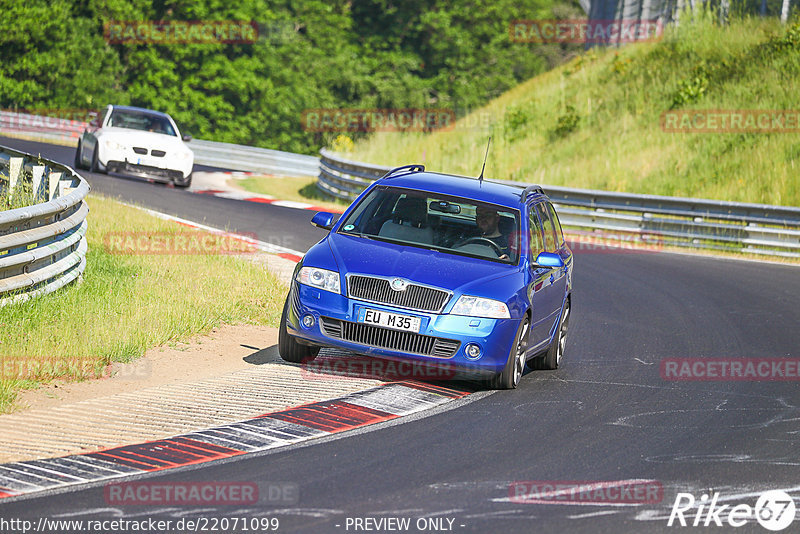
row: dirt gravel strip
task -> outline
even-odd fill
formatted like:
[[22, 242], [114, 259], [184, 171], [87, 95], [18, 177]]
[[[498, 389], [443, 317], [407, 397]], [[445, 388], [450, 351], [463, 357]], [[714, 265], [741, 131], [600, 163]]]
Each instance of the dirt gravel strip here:
[[[246, 420], [183, 433], [173, 437], [115, 447], [97, 451], [55, 458], [7, 463], [0, 465], [0, 499], [15, 498], [41, 491], [191, 465], [279, 447], [405, 416], [467, 396], [470, 392], [457, 387], [447, 387], [413, 381], [397, 382], [351, 393], [332, 400], [321, 401], [259, 415]], [[177, 429], [186, 416], [174, 414], [170, 419]], [[54, 426], [64, 414], [53, 414]], [[127, 400], [136, 402], [139, 398], [135, 394]], [[117, 424], [117, 432], [123, 432], [123, 425]], [[162, 422], [164, 417], [157, 417], [153, 421]]]

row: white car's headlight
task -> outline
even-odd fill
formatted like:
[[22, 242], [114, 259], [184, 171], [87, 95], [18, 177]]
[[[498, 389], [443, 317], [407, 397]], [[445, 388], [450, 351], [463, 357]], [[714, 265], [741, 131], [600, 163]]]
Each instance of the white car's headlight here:
[[111, 139], [106, 139], [105, 138], [104, 143], [107, 148], [111, 150], [124, 150], [125, 146]]
[[502, 302], [490, 299], [466, 295], [462, 295], [458, 300], [452, 310], [450, 314], [475, 317], [505, 319], [510, 318], [510, 313], [506, 304]]
[[190, 152], [177, 152], [176, 154], [177, 158], [185, 160], [190, 158], [192, 157], [192, 153]]
[[340, 276], [338, 272], [311, 267], [302, 267], [296, 277], [296, 279], [299, 283], [327, 291], [336, 293], [340, 293]]

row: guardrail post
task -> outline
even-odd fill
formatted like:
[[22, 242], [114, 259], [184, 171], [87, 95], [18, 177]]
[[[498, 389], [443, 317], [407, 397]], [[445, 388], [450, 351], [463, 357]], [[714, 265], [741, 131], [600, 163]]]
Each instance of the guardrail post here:
[[48, 194], [47, 201], [53, 200], [55, 196], [56, 190], [61, 179], [63, 174], [62, 172], [50, 172], [48, 176]]
[[8, 192], [8, 197], [11, 198], [19, 178], [21, 174], [22, 167], [24, 162], [23, 158], [15, 157], [9, 158], [9, 163], [8, 167], [9, 173], [8, 177], [9, 181]]
[[33, 202], [37, 204], [39, 197], [39, 190], [41, 185], [42, 179], [45, 173], [46, 167], [44, 166], [38, 165], [32, 167], [32, 194]]

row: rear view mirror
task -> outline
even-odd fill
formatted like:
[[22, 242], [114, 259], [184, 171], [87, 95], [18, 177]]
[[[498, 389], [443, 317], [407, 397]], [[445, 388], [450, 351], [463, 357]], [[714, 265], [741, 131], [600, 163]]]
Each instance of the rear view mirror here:
[[188, 142], [192, 140], [192, 136], [188, 134], [184, 134], [182, 138], [182, 139], [184, 142]]
[[436, 211], [444, 213], [453, 214], [459, 214], [461, 211], [461, 206], [459, 205], [444, 201], [431, 201], [429, 207], [431, 211]]
[[537, 257], [535, 261], [536, 266], [542, 267], [555, 268], [559, 268], [564, 266], [564, 262], [558, 254], [547, 252], [541, 252]]

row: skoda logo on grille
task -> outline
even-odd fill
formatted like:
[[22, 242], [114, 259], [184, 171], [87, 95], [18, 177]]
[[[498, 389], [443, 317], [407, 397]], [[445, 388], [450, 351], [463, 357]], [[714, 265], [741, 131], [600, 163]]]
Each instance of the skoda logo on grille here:
[[404, 280], [400, 278], [395, 278], [390, 281], [390, 285], [391, 289], [398, 292], [403, 291], [407, 288], [408, 283]]

